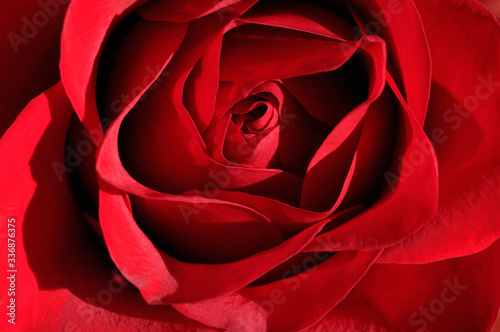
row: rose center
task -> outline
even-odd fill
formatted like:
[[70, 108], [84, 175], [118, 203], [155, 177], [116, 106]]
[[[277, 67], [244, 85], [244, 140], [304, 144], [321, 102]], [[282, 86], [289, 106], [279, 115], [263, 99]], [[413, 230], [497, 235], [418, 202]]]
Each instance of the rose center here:
[[269, 167], [273, 162], [279, 139], [279, 101], [272, 93], [264, 92], [260, 92], [249, 96], [238, 102], [229, 110], [230, 116], [230, 123], [225, 140], [224, 151], [228, 159], [256, 167]]
[[258, 133], [262, 131], [266, 128], [270, 121], [272, 117], [272, 112], [268, 112], [268, 106], [264, 103], [257, 103], [248, 113], [244, 114], [235, 114], [232, 116], [232, 120], [236, 127], [244, 134], [253, 134]]

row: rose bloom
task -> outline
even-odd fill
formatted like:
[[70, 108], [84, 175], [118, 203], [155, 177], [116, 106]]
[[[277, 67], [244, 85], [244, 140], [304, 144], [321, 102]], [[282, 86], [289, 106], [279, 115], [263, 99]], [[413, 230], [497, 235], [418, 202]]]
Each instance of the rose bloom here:
[[500, 26], [492, 13], [476, 0], [346, 0], [342, 1], [208, 0], [86, 0], [27, 0], [2, 3], [1, 94], [0, 186], [4, 277], [2, 283], [3, 330], [46, 331], [491, 331], [500, 306], [499, 230], [500, 120]]

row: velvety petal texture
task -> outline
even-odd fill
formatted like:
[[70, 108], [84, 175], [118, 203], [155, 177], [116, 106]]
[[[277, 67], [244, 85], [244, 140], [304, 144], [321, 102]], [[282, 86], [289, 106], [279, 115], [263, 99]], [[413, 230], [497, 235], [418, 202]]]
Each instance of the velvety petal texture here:
[[[59, 180], [53, 168], [56, 163], [64, 163], [65, 136], [73, 110], [60, 83], [29, 103], [0, 141], [1, 168], [10, 177], [2, 177], [0, 194], [2, 225], [6, 229], [7, 220], [15, 218], [16, 270], [16, 325], [2, 320], [2, 331], [34, 330], [63, 330], [86, 329], [137, 330], [147, 324], [153, 330], [180, 330], [189, 325], [193, 331], [208, 331], [212, 330], [184, 317], [171, 308], [148, 306], [133, 287], [125, 280], [112, 263], [96, 236], [85, 221], [74, 200], [67, 173]], [[2, 278], [1, 287], [7, 290], [10, 286], [8, 278]], [[13, 269], [6, 265], [7, 260], [1, 260], [4, 271]], [[7, 243], [6, 233], [2, 233], [2, 242]], [[2, 296], [2, 303], [8, 299], [6, 291]]]
[[500, 147], [498, 106], [500, 102], [500, 26], [494, 15], [476, 0], [347, 0], [343, 1], [263, 0], [147, 0], [101, 1], [26, 0], [0, 6], [5, 14], [0, 27], [8, 39], [0, 53], [4, 87], [0, 92], [0, 197], [1, 237], [9, 252], [1, 264], [9, 278], [2, 278], [2, 306], [11, 303], [0, 330], [193, 331], [491, 331], [500, 308], [500, 270], [494, 260], [499, 254]]
[[56, 83], [59, 79], [58, 64], [62, 24], [69, 1], [65, 0], [53, 1], [42, 1], [24, 0], [13, 3], [7, 2], [0, 4], [0, 12], [5, 13], [0, 23], [0, 33], [3, 37], [0, 45], [0, 68], [2, 75], [0, 79], [2, 90], [0, 97], [0, 134], [4, 133], [27, 103], [33, 98]]
[[328, 314], [323, 321], [305, 331], [343, 330], [355, 331], [490, 331], [498, 315], [499, 306], [498, 293], [500, 268], [491, 263], [499, 254], [499, 245], [498, 241], [482, 252], [467, 257], [450, 259], [426, 264], [375, 264], [344, 301]]
[[[500, 56], [500, 26], [483, 7], [465, 3], [452, 9], [439, 1], [433, 1], [433, 5], [417, 2], [426, 29], [434, 63], [433, 78], [433, 86], [425, 130], [435, 148], [440, 168], [439, 185], [439, 208], [437, 216], [424, 228], [398, 245], [385, 251], [381, 258], [390, 262], [411, 263], [424, 263], [451, 257], [468, 255], [484, 249], [497, 239], [500, 234], [497, 203], [500, 196], [499, 177], [499, 156], [500, 140], [498, 129], [500, 115], [495, 110], [500, 101], [500, 65], [494, 60]], [[453, 12], [453, 19], [464, 19], [473, 20], [475, 26], [486, 33], [476, 36], [452, 29], [444, 33], [441, 27], [442, 19], [434, 10], [440, 7]], [[451, 50], [459, 44], [468, 46], [469, 51], [457, 54]], [[445, 234], [454, 241], [435, 241], [435, 234]], [[481, 51], [481, 45], [490, 44], [494, 45], [487, 54]], [[461, 70], [461, 77], [456, 76], [457, 68], [467, 68]], [[450, 56], [454, 57], [453, 67], [448, 64]], [[471, 19], [470, 12], [475, 13]]]

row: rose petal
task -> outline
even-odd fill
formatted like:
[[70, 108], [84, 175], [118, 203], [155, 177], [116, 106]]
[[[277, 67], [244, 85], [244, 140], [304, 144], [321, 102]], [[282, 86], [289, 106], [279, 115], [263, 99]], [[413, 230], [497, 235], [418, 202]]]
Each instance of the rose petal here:
[[[232, 190], [237, 189], [264, 195], [277, 195], [281, 197], [283, 193], [273, 189], [286, 187], [295, 188], [300, 185], [301, 179], [291, 173], [274, 169], [251, 169], [245, 166], [227, 166], [219, 164], [210, 158], [205, 148], [199, 145], [193, 124], [187, 126], [191, 129], [191, 133], [178, 116], [179, 112], [185, 116], [184, 110], [175, 111], [162, 94], [155, 90], [126, 120], [120, 134], [121, 157], [116, 150], [118, 128], [123, 117], [119, 118], [109, 129], [104, 142], [109, 142], [110, 156], [117, 159], [113, 165], [123, 169], [122, 161], [129, 173], [136, 179], [148, 187], [163, 192], [178, 194], [195, 189], [202, 191], [209, 189], [214, 185], [220, 189]], [[167, 106], [171, 111], [162, 113], [159, 119], [150, 114], [156, 111], [152, 110], [148, 113], [138, 112], [158, 103]], [[108, 169], [100, 173], [110, 183], [125, 189], [123, 179], [119, 179]], [[157, 112], [162, 111], [159, 107]], [[157, 96], [163, 100], [158, 100]]]
[[267, 83], [265, 81], [247, 82], [237, 82], [223, 81], [219, 83], [219, 87], [217, 96], [216, 101], [216, 105], [214, 114], [214, 118], [212, 120], [212, 125], [219, 121], [219, 119], [226, 115], [231, 108], [238, 102], [248, 97], [256, 92], [256, 89], [262, 85]]
[[499, 3], [495, 0], [480, 0], [480, 2], [488, 8], [496, 17], [497, 21], [499, 21], [500, 23], [500, 3]]
[[[293, 175], [282, 171], [265, 169], [259, 170], [250, 169], [242, 167], [228, 167], [221, 165], [215, 163], [203, 154], [197, 155], [206, 160], [212, 168], [203, 168], [199, 165], [189, 164], [193, 167], [198, 167], [199, 172], [204, 172], [200, 187], [196, 190], [209, 190], [214, 186], [218, 189], [225, 189], [244, 188], [250, 192], [262, 192], [270, 195], [284, 193], [280, 190], [275, 189], [287, 186], [296, 186], [300, 179]], [[159, 193], [142, 185], [133, 178], [130, 175], [124, 168], [119, 156], [117, 147], [118, 135], [118, 130], [127, 112], [123, 112], [114, 123], [110, 126], [98, 155], [96, 168], [98, 173], [103, 180], [117, 188], [126, 192], [137, 195], [148, 194], [157, 194]], [[185, 182], [193, 181], [193, 174], [201, 175], [197, 172], [190, 174], [186, 174], [192, 176], [186, 178]], [[178, 165], [172, 164], [173, 170], [178, 170], [183, 165]], [[186, 151], [180, 150], [179, 154], [181, 157], [186, 155]], [[172, 141], [180, 144], [178, 137]], [[166, 178], [167, 174], [157, 179], [161, 180]], [[152, 98], [148, 98], [145, 102], [149, 102]], [[171, 187], [171, 183], [165, 183]], [[179, 177], [178, 171], [176, 176]], [[157, 173], [161, 173], [159, 169]]]
[[[36, 98], [26, 107], [0, 141], [0, 164], [5, 176], [0, 177], [0, 200], [2, 224], [7, 229], [7, 219], [15, 218], [16, 240], [16, 323], [13, 330], [41, 330], [54, 331], [101, 328], [107, 330], [138, 329], [146, 323], [153, 328], [166, 329], [191, 327], [195, 330], [208, 331], [202, 325], [186, 318], [168, 307], [152, 307], [146, 304], [133, 287], [118, 274], [96, 236], [87, 225], [75, 204], [74, 193], [71, 189], [67, 173], [57, 173], [65, 162], [64, 152], [66, 133], [73, 111], [60, 83]], [[6, 266], [7, 260], [2, 260], [3, 271], [13, 269]], [[4, 278], [0, 284], [6, 289], [8, 279]], [[2, 325], [7, 331], [11, 331], [6, 322]]]
[[320, 122], [311, 116], [305, 108], [293, 97], [289, 93], [285, 93], [285, 97], [282, 110], [280, 117], [280, 139], [279, 151], [283, 169], [290, 171], [299, 176], [303, 177], [314, 154], [331, 131], [332, 127]]
[[341, 16], [342, 12], [341, 8], [331, 8], [331, 10], [327, 10], [311, 3], [292, 2], [286, 1], [281, 2], [261, 2], [255, 5], [241, 17], [245, 22], [300, 31], [318, 35], [339, 40], [354, 40], [354, 35], [355, 31], [347, 18]]
[[242, 26], [234, 29], [225, 34], [221, 56], [220, 79], [224, 81], [250, 81], [280, 79], [334, 70], [346, 62], [352, 55], [356, 49], [359, 42], [341, 42], [320, 36], [297, 31], [252, 24], [245, 24]]
[[[103, 102], [98, 104], [101, 123], [105, 126], [110, 124], [125, 107], [140, 95], [139, 103], [148, 97], [148, 91], [156, 89], [158, 85], [168, 78], [169, 72], [161, 72], [178, 49], [183, 39], [187, 29], [187, 24], [182, 24], [166, 22], [153, 22], [144, 20], [132, 15], [123, 23], [125, 27], [120, 26], [112, 33], [105, 46], [99, 65], [99, 74], [97, 92], [97, 98], [102, 98]], [[152, 85], [156, 78], [156, 82]]]
[[[71, 216], [73, 221], [72, 226], [78, 228], [78, 223], [76, 207], [72, 202], [64, 166], [64, 142], [72, 111], [62, 87], [59, 83], [47, 92], [39, 96], [29, 103], [0, 141], [1, 161], [4, 174], [1, 178], [2, 184], [1, 197], [2, 204], [7, 205], [1, 209], [7, 218], [14, 217], [24, 224], [27, 249], [34, 271], [43, 271], [48, 267], [43, 265], [49, 258], [39, 257], [40, 261], [31, 259], [37, 252], [33, 251], [36, 244], [36, 231], [40, 224], [37, 220], [45, 220], [54, 216]], [[41, 237], [38, 243], [44, 243], [44, 248], [50, 252], [57, 247], [57, 243], [50, 244], [50, 239], [46, 237]], [[61, 257], [55, 261], [49, 265], [63, 265], [67, 263], [60, 254], [54, 253], [53, 257]], [[63, 199], [66, 203], [60, 208], [48, 205], [47, 201], [53, 204], [59, 199]], [[47, 279], [39, 282], [41, 287], [46, 287]], [[48, 146], [50, 153], [41, 151]], [[16, 229], [22, 225], [13, 225]], [[63, 233], [54, 233], [62, 236]], [[33, 215], [38, 211], [38, 216]]]
[[369, 205], [369, 201], [376, 199], [376, 194], [384, 180], [383, 174], [388, 169], [396, 140], [398, 130], [396, 125], [397, 121], [397, 104], [390, 88], [387, 85], [384, 92], [374, 103], [370, 105], [356, 151], [356, 163], [351, 182], [348, 188], [346, 195], [342, 201], [341, 208], [357, 204], [364, 204]]
[[[367, 100], [350, 113], [336, 126], [320, 147], [310, 162], [304, 181], [301, 202], [301, 207], [312, 210], [321, 211], [330, 210], [333, 206], [344, 185], [344, 180], [349, 172], [361, 132], [366, 113], [369, 107], [381, 94], [385, 85], [385, 68], [386, 56], [385, 45], [383, 41], [374, 37], [368, 37], [368, 41], [362, 38], [361, 43], [369, 43], [365, 48], [367, 61], [370, 73], [369, 94]], [[328, 186], [323, 185], [328, 182]]]
[[236, 293], [219, 298], [207, 300], [202, 302], [181, 304], [177, 304], [173, 305], [178, 311], [195, 320], [202, 322], [207, 325], [219, 329], [241, 331], [266, 331], [266, 313], [264, 309], [252, 301]]
[[[161, 303], [167, 303], [203, 300], [209, 298], [220, 296], [236, 290], [251, 282], [261, 275], [295, 254], [305, 246], [322, 227], [325, 223], [320, 223], [309, 228], [273, 249], [234, 263], [218, 265], [185, 264], [159, 252], [161, 259], [154, 263], [165, 273], [165, 265], [179, 283], [179, 289], [173, 294], [167, 297], [168, 289], [156, 289], [157, 295], [148, 299], [156, 302], [160, 296], [165, 296]], [[123, 190], [147, 198], [164, 198], [181, 203], [197, 201], [203, 203], [212, 203], [218, 201], [202, 197], [196, 197], [162, 194], [145, 187], [130, 177], [121, 164], [116, 147], [118, 128], [127, 112], [123, 112], [107, 131], [106, 137], [98, 155], [97, 164], [98, 173], [102, 181], [112, 184], [114, 188]], [[125, 208], [115, 195], [115, 199], [109, 202], [123, 206], [113, 210], [121, 215], [118, 220], [131, 224], [126, 228], [132, 233], [128, 236], [145, 243], [135, 247], [139, 250], [142, 246], [151, 247], [151, 242], [137, 226], [131, 215], [131, 211]], [[114, 221], [106, 222], [101, 222], [102, 227], [110, 227], [108, 231], [103, 230], [104, 236], [118, 237], [112, 241], [120, 242], [120, 231], [124, 229], [117, 221], [117, 215], [109, 216]], [[124, 271], [136, 271], [135, 267], [126, 268], [127, 264], [132, 264], [129, 258], [120, 256], [120, 250], [116, 250], [115, 260], [118, 266], [125, 266]], [[140, 288], [141, 284], [141, 271], [130, 279], [136, 280], [136, 286]], [[210, 279], [205, 279], [206, 274], [214, 277]], [[119, 244], [118, 248], [122, 248], [123, 244]]]
[[352, 210], [359, 212], [363, 210], [360, 206], [340, 211], [334, 215], [331, 211], [321, 212], [317, 212], [306, 210], [293, 206], [291, 206], [281, 201], [260, 196], [241, 192], [233, 192], [221, 190], [217, 197], [222, 200], [245, 205], [264, 215], [271, 220], [274, 225], [278, 227], [285, 236], [287, 238], [297, 234], [316, 222], [327, 219], [330, 222], [336, 225], [341, 223], [347, 220], [346, 215], [353, 217]]
[[[400, 129], [399, 137], [392, 164], [384, 174], [387, 187], [382, 192], [377, 202], [362, 214], [333, 230], [325, 233], [313, 240], [306, 250], [325, 250], [329, 251], [346, 250], [370, 250], [383, 248], [397, 243], [410, 235], [426, 224], [435, 216], [437, 208], [437, 161], [431, 144], [411, 111], [407, 110], [407, 105], [403, 104], [399, 113]], [[407, 203], [411, 196], [411, 204]], [[400, 220], [405, 220], [404, 224]]]
[[[153, 0], [140, 7], [137, 11], [141, 16], [149, 20], [179, 22], [187, 22], [218, 11], [218, 15], [221, 16], [221, 20], [224, 19], [224, 14], [228, 15], [234, 11], [236, 6], [241, 0], [223, 0], [219, 1], [207, 0], [188, 0], [180, 2], [172, 1], [163, 1]], [[256, 1], [245, 1], [251, 3]]]
[[161, 304], [161, 298], [175, 293], [179, 287], [177, 280], [170, 272], [162, 258], [161, 254], [139, 228], [132, 218], [130, 208], [121, 192], [100, 181], [99, 206], [99, 219], [105, 242], [111, 257], [123, 275], [140, 290], [142, 295], [149, 304]]
[[58, 59], [61, 27], [67, 5], [56, 2], [49, 3], [24, 0], [25, 1], [7, 2], [1, 4], [1, 12], [5, 13], [0, 24], [0, 33], [3, 37], [0, 46], [0, 64], [2, 93], [0, 97], [0, 136], [12, 124], [15, 118], [31, 99], [50, 87], [58, 81]]
[[490, 248], [471, 256], [446, 260], [434, 263], [402, 265], [396, 264], [375, 264], [346, 298], [321, 322], [309, 331], [337, 330], [398, 331], [436, 331], [443, 332], [466, 331], [490, 331], [497, 317], [499, 308], [500, 270], [492, 262], [499, 254], [499, 243], [495, 243]]
[[183, 101], [192, 117], [202, 137], [213, 118], [219, 81], [219, 64], [222, 38], [222, 34], [213, 41], [191, 72], [184, 87]]
[[[226, 164], [247, 165], [255, 168], [282, 169], [278, 148], [280, 139], [280, 134], [284, 127], [279, 118], [286, 108], [283, 98], [282, 86], [277, 82], [264, 82], [250, 91], [242, 91], [245, 98], [238, 101], [227, 110], [224, 116], [214, 123], [211, 129], [209, 145], [215, 153], [214, 157]], [[259, 109], [264, 111], [262, 115], [254, 113]], [[217, 146], [223, 146], [222, 155], [218, 154], [221, 148]], [[221, 92], [226, 96], [228, 90]], [[244, 85], [244, 90], [251, 85]], [[219, 101], [223, 98], [218, 96]]]
[[61, 79], [74, 108], [85, 127], [90, 131], [94, 130], [102, 131], [97, 111], [95, 96], [96, 76], [97, 72], [96, 59], [102, 48], [105, 39], [113, 28], [123, 16], [145, 0], [125, 0], [109, 4], [98, 1], [91, 1], [73, 0], [66, 16], [61, 39], [61, 56], [60, 65]]
[[[484, 8], [474, 2], [462, 3], [452, 6], [440, 1], [434, 1], [432, 7], [422, 2], [417, 2], [427, 33], [434, 63], [432, 92], [428, 116], [425, 129], [435, 147], [440, 169], [439, 184], [439, 208], [437, 217], [420, 231], [396, 246], [384, 252], [383, 259], [388, 262], [423, 263], [474, 253], [485, 248], [500, 237], [498, 225], [499, 210], [497, 205], [500, 190], [498, 164], [500, 160], [498, 154], [500, 138], [499, 134], [500, 118], [497, 111], [499, 100], [498, 88], [500, 79], [498, 65], [493, 59], [499, 58], [499, 25]], [[453, 20], [467, 19], [471, 28], [457, 30], [451, 27], [444, 30], [439, 7], [453, 12]], [[455, 239], [451, 241], [435, 241], [435, 234]], [[456, 55], [455, 49], [459, 45], [467, 50]], [[453, 63], [448, 62], [451, 56], [455, 57]], [[488, 47], [489, 53], [483, 52], [484, 47]], [[477, 101], [477, 110], [473, 107]], [[475, 33], [476, 29], [482, 33]]]
[[301, 208], [313, 211], [328, 211], [335, 205], [337, 198], [340, 194], [354, 162], [354, 155], [362, 129], [362, 119], [366, 113], [366, 109], [361, 109], [349, 114], [332, 132], [323, 143], [314, 156], [309, 165], [304, 181], [300, 205]]
[[343, 117], [367, 99], [369, 86], [369, 80], [362, 59], [355, 54], [350, 60], [341, 67], [336, 70], [331, 72], [290, 78], [283, 81], [284, 85], [288, 90], [304, 107], [312, 116], [322, 122], [331, 126], [337, 125]]
[[[292, 269], [282, 275], [284, 279], [261, 286], [248, 287], [238, 292], [245, 297], [251, 299], [267, 311], [268, 319], [268, 331], [284, 331], [301, 330], [313, 324], [319, 320], [348, 294], [351, 289], [365, 273], [379, 255], [379, 250], [369, 252], [343, 252], [335, 254], [324, 262], [310, 269], [295, 276], [287, 277], [292, 274]], [[326, 253], [317, 253], [317, 256], [305, 258], [300, 267], [294, 266], [293, 269], [306, 267]], [[297, 315], [297, 310], [300, 310], [301, 314]]]
[[378, 0], [368, 2], [361, 0], [350, 1], [347, 5], [353, 8], [352, 12], [359, 22], [359, 28], [364, 33], [379, 35], [387, 42], [388, 54], [392, 55], [390, 59], [396, 66], [389, 66], [389, 71], [393, 77], [398, 78], [400, 74], [403, 84], [400, 88], [411, 110], [421, 125], [424, 123], [430, 91], [431, 71], [431, 59], [426, 37], [419, 14], [413, 1], [409, 0], [388, 1]]
[[222, 164], [234, 164], [233, 162], [228, 160], [224, 154], [223, 150], [229, 124], [232, 116], [231, 111], [236, 104], [243, 101], [251, 95], [255, 94], [256, 89], [262, 84], [267, 84], [264, 82], [219, 82], [214, 113], [210, 126], [205, 133], [203, 139], [212, 158], [216, 161]]
[[[107, 203], [106, 208], [100, 211], [101, 225], [106, 242], [112, 258], [120, 270], [135, 286], [139, 288], [148, 303], [155, 304], [166, 304], [197, 301], [218, 297], [235, 291], [245, 286], [301, 250], [320, 230], [324, 226], [324, 221], [316, 224], [279, 245], [273, 248], [236, 262], [221, 264], [196, 264], [181, 262], [167, 255], [154, 246], [137, 225], [127, 204], [124, 197], [116, 193], [116, 189], [111, 193], [101, 191], [101, 200]], [[183, 198], [174, 197], [182, 203]]]
[[[208, 16], [191, 24], [186, 37], [186, 41], [176, 53], [171, 63], [169, 79], [165, 81], [165, 85], [151, 92], [145, 100], [139, 104], [139, 110], [149, 104], [154, 105], [147, 113], [141, 112], [133, 112], [127, 120], [131, 127], [123, 130], [124, 134], [121, 144], [128, 147], [123, 156], [128, 169], [136, 177], [149, 186], [167, 192], [181, 192], [213, 182], [209, 175], [221, 171], [226, 172], [230, 175], [241, 171], [247, 172], [245, 168], [227, 169], [207, 157], [206, 149], [192, 119], [182, 103], [181, 97], [184, 83], [196, 61], [200, 58], [212, 40], [222, 31], [231, 27], [227, 21], [220, 22], [216, 16]], [[250, 172], [248, 177], [243, 176], [236, 178], [230, 176], [231, 180], [235, 179], [241, 182], [230, 184], [227, 188], [240, 188], [258, 183], [265, 187], [270, 187], [274, 184], [282, 185], [299, 181], [291, 174], [274, 170], [261, 170], [257, 172]], [[166, 113], [159, 105], [170, 110]], [[145, 165], [149, 165], [147, 171], [143, 169]], [[168, 156], [175, 156], [179, 159], [172, 159]], [[160, 149], [166, 154], [159, 154]], [[108, 182], [117, 181], [110, 178]], [[206, 169], [209, 165], [213, 169]], [[109, 142], [112, 146], [117, 144]], [[245, 6], [240, 6], [242, 11]], [[122, 167], [120, 162], [117, 166]]]
[[197, 203], [172, 201], [167, 198], [161, 199], [150, 199], [132, 196], [131, 204], [135, 219], [147, 235], [161, 248], [172, 256], [184, 261], [204, 263], [223, 263], [245, 258], [274, 247], [283, 242], [283, 237], [279, 231], [267, 218], [245, 206], [221, 201], [204, 202]]

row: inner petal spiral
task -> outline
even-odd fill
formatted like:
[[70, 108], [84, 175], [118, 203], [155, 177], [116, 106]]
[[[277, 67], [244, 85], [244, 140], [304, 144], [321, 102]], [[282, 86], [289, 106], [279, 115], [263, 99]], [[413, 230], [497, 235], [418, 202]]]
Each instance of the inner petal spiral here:
[[267, 93], [261, 93], [247, 97], [235, 104], [229, 111], [231, 119], [228, 123], [227, 133], [224, 144], [224, 153], [227, 159], [233, 162], [247, 165], [255, 167], [272, 167], [277, 168], [279, 165], [278, 147], [279, 143], [279, 102], [275, 97]]

